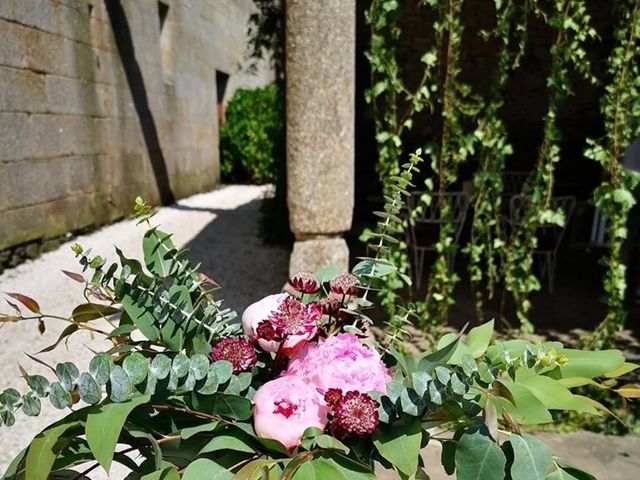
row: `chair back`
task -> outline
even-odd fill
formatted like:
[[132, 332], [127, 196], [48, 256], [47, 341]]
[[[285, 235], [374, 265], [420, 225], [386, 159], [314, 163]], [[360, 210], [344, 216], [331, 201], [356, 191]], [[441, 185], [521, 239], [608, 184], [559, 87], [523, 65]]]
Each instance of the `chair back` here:
[[[420, 232], [430, 228], [439, 230], [443, 224], [448, 223], [455, 225], [455, 241], [458, 241], [460, 235], [465, 222], [469, 203], [468, 196], [463, 192], [446, 192], [441, 195], [435, 194], [431, 195], [431, 201], [428, 205], [424, 199], [425, 192], [415, 191], [409, 197], [407, 203], [409, 218], [410, 241], [414, 246], [418, 245]], [[448, 206], [452, 214], [446, 219], [442, 217], [442, 206], [445, 201]]]

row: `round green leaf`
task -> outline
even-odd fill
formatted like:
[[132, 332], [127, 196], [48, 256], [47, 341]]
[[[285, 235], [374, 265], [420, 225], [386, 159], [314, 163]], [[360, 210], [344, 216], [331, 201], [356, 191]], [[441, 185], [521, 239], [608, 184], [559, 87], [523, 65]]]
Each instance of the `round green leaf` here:
[[198, 392], [205, 395], [210, 395], [217, 392], [219, 385], [218, 377], [215, 371], [214, 365], [212, 364], [209, 369], [204, 385], [198, 389]]
[[51, 384], [49, 397], [52, 404], [55, 408], [59, 409], [63, 409], [71, 405], [72, 401], [70, 394], [59, 382], [55, 382]]
[[151, 372], [158, 380], [162, 380], [168, 376], [171, 369], [171, 362], [170, 358], [163, 354], [158, 354], [153, 360], [150, 367]]
[[40, 399], [31, 393], [29, 393], [23, 396], [22, 405], [22, 409], [24, 413], [28, 416], [36, 416], [40, 414], [41, 408], [41, 404]]
[[132, 384], [125, 370], [119, 366], [115, 366], [111, 372], [110, 379], [110, 385], [111, 389], [110, 396], [114, 402], [123, 402], [131, 398], [132, 392]]
[[0, 395], [0, 404], [6, 409], [12, 411], [14, 410], [14, 405], [21, 399], [21, 395], [17, 390], [12, 388], [5, 389]]
[[203, 354], [194, 354], [190, 359], [190, 370], [196, 380], [200, 380], [206, 377], [207, 375], [210, 363], [209, 359]]
[[182, 474], [182, 480], [201, 480], [207, 478], [207, 479], [224, 480], [230, 480], [235, 476], [228, 469], [207, 458], [199, 458], [189, 464]]
[[403, 473], [408, 476], [413, 475], [417, 469], [422, 436], [420, 421], [416, 420], [410, 423], [402, 425], [396, 425], [391, 428], [381, 428], [373, 437], [374, 444], [381, 456], [390, 462]]
[[213, 363], [212, 366], [217, 376], [219, 383], [222, 384], [230, 379], [233, 371], [233, 367], [231, 363], [225, 360], [220, 360]]
[[31, 390], [36, 393], [37, 396], [42, 398], [46, 396], [49, 390], [50, 382], [46, 377], [39, 375], [34, 375], [27, 377], [27, 383]]
[[183, 354], [179, 354], [174, 357], [172, 365], [172, 369], [175, 374], [179, 379], [185, 376], [189, 373], [189, 365], [190, 365], [188, 357]]
[[102, 385], [106, 384], [109, 380], [112, 368], [114, 364], [112, 359], [108, 354], [101, 353], [92, 358], [89, 367], [89, 372], [98, 384]]
[[122, 366], [128, 375], [131, 382], [135, 385], [142, 383], [147, 376], [149, 365], [148, 360], [140, 352], [135, 352], [125, 358]]
[[15, 417], [12, 412], [11, 412], [7, 410], [1, 410], [0, 413], [0, 420], [1, 418], [3, 424], [9, 427], [13, 426], [15, 422]]
[[102, 395], [102, 391], [99, 385], [89, 373], [85, 372], [81, 374], [79, 382], [79, 390], [80, 398], [85, 402], [89, 404], [94, 404], [98, 403], [101, 399]]
[[79, 377], [80, 373], [78, 369], [73, 363], [69, 362], [64, 362], [56, 365], [56, 375], [61, 384], [63, 385], [66, 390], [71, 391], [76, 383]]

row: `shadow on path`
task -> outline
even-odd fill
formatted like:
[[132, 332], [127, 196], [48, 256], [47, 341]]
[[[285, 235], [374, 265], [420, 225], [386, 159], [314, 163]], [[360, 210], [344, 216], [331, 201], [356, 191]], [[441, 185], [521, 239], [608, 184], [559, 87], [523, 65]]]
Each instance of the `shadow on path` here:
[[141, 70], [136, 57], [130, 27], [120, 0], [103, 0], [112, 26], [116, 44], [140, 124], [162, 204], [167, 205], [175, 202], [175, 198], [170, 185], [166, 161], [160, 145], [156, 124], [149, 106], [148, 96]]
[[224, 299], [226, 306], [235, 310], [241, 315], [245, 307], [265, 296], [280, 292], [288, 278], [289, 252], [284, 249], [265, 245], [257, 235], [259, 210], [262, 200], [254, 200], [235, 209], [210, 209], [180, 205], [173, 205], [168, 208], [186, 210], [209, 211], [217, 216], [184, 247], [190, 250], [189, 258], [194, 262], [201, 262], [200, 270], [220, 284], [222, 288], [218, 296]]

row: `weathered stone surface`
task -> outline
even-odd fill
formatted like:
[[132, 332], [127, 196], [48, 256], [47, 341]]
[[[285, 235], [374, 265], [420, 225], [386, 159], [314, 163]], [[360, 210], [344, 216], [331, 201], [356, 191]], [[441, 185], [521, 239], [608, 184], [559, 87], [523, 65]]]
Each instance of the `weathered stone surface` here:
[[287, 142], [288, 198], [291, 229], [299, 239], [312, 234], [330, 234], [349, 230], [352, 218], [354, 187], [354, 110], [355, 88], [355, 0], [289, 0], [287, 4]]
[[[231, 75], [225, 98], [229, 99], [236, 88], [266, 85], [274, 79], [270, 68], [264, 63], [255, 75], [246, 71], [247, 21], [256, 8], [251, 0], [207, 0], [171, 1], [164, 26], [161, 30], [157, 0], [124, 0], [109, 2], [90, 0], [0, 0], [0, 249], [23, 242], [114, 219], [129, 213], [135, 195], [155, 203], [161, 201], [160, 189], [169, 186], [175, 199], [212, 188], [219, 180], [218, 128], [216, 86], [216, 69]], [[118, 19], [119, 45], [116, 38], [107, 5], [121, 4], [124, 17]], [[162, 50], [172, 53], [174, 61], [163, 61]], [[121, 57], [122, 48], [134, 54]]]
[[321, 268], [330, 265], [336, 265], [344, 272], [348, 271], [349, 251], [345, 240], [341, 238], [323, 238], [303, 241], [296, 241], [291, 254], [289, 271], [291, 276], [302, 271], [316, 271]]

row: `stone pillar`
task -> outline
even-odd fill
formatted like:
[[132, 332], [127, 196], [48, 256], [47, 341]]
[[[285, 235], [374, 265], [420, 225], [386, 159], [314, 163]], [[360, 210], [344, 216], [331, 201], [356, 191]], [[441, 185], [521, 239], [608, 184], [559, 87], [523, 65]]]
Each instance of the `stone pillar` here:
[[286, 85], [288, 203], [291, 229], [296, 239], [290, 262], [290, 273], [306, 270], [314, 271], [328, 264], [338, 264], [345, 272], [348, 268], [348, 248], [341, 234], [351, 228], [354, 199], [355, 52], [356, 0], [286, 0]]

